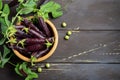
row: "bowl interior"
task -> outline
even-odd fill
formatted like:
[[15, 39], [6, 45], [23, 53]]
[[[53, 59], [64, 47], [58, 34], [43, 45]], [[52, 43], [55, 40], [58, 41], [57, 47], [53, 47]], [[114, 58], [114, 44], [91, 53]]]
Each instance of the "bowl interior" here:
[[[54, 25], [50, 20], [46, 20], [45, 22], [49, 25], [53, 33], [54, 39], [54, 43], [52, 47], [48, 53], [47, 53], [43, 56], [35, 60], [37, 61], [34, 62], [39, 62], [45, 60], [51, 56], [54, 52], [57, 47], [58, 43], [58, 33]], [[27, 57], [18, 52], [17, 50], [13, 49], [13, 51], [16, 55], [17, 56], [24, 61], [29, 62], [30, 62], [30, 58]]]

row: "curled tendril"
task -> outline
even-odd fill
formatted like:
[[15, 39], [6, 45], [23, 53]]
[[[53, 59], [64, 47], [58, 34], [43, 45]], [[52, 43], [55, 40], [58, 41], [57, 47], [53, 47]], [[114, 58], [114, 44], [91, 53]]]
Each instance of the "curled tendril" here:
[[14, 37], [16, 32], [18, 31], [14, 28], [16, 27], [11, 26], [9, 27], [8, 28], [6, 32], [7, 37], [9, 40], [10, 37]]
[[18, 31], [14, 28], [16, 27], [11, 26], [7, 28], [9, 29], [6, 30], [6, 36], [8, 40], [6, 43], [17, 43], [15, 35], [15, 33]]
[[24, 49], [24, 44], [25, 46], [24, 42], [27, 40], [25, 39], [20, 40], [17, 44], [18, 47], [19, 43]]
[[26, 35], [29, 31], [29, 28], [24, 27], [22, 30], [23, 31], [25, 31]]

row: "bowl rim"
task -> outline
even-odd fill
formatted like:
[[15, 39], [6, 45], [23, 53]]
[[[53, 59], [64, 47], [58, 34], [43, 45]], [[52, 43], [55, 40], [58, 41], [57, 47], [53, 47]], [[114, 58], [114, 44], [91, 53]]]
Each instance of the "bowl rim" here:
[[[53, 54], [57, 47], [58, 43], [58, 33], [56, 28], [54, 24], [49, 20], [45, 20], [45, 22], [49, 25], [50, 25], [51, 28], [53, 32], [54, 38], [54, 40], [55, 38], [54, 43], [52, 47], [48, 53], [42, 57], [39, 58], [34, 61], [35, 62], [40, 62], [45, 60], [51, 56]], [[14, 54], [22, 60], [28, 62], [32, 61], [30, 59], [30, 58], [27, 57], [18, 52], [17, 50], [13, 49]]]

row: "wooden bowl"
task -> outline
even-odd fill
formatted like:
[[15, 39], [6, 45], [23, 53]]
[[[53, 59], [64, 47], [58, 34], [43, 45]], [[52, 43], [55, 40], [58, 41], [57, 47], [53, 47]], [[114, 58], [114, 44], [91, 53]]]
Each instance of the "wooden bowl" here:
[[[50, 26], [52, 31], [53, 31], [54, 39], [54, 43], [50, 51], [45, 55], [35, 60], [34, 62], [40, 62], [47, 59], [48, 58], [53, 54], [57, 47], [58, 43], [58, 33], [55, 26], [50, 20], [46, 20], [45, 22]], [[13, 51], [15, 54], [17, 56], [24, 61], [29, 62], [31, 61], [30, 58], [27, 57], [23, 55], [16, 50], [13, 49]]]

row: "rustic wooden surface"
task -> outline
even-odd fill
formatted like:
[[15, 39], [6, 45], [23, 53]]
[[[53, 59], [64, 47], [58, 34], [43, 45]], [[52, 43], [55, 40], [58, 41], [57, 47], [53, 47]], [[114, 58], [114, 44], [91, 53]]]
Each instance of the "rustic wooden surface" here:
[[[64, 14], [62, 17], [55, 19], [51, 19], [54, 24], [56, 25], [59, 35], [59, 44], [55, 52], [52, 57], [51, 57], [42, 63], [50, 62], [51, 63], [51, 67], [52, 68], [43, 70], [43, 72], [39, 74], [39, 79], [35, 79], [38, 80], [120, 80], [120, 0], [54, 0], [57, 2], [61, 4], [63, 8]], [[19, 77], [14, 71], [12, 67], [8, 63], [4, 69], [0, 69], [0, 79], [3, 80], [23, 80], [24, 78]], [[64, 36], [68, 30], [72, 30], [74, 31], [69, 40], [68, 41], [64, 40]], [[61, 28], [61, 24], [64, 21], [69, 25], [65, 28]], [[37, 64], [40, 65], [41, 63]]]

